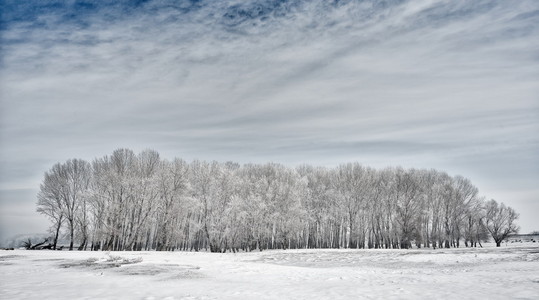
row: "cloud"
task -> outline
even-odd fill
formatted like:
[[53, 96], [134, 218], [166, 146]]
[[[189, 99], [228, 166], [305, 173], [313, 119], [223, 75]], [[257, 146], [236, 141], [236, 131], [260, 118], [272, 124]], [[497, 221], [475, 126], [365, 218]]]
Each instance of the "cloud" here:
[[[166, 157], [174, 157], [262, 162], [272, 160], [291, 164], [306, 163], [330, 165], [352, 160], [375, 166], [402, 164], [411, 167], [436, 167], [471, 177], [472, 181], [512, 188], [503, 175], [508, 172], [525, 181], [538, 179], [539, 154], [534, 151], [538, 147], [539, 117], [539, 6], [536, 1], [282, 1], [157, 1], [25, 1], [6, 1], [2, 8], [0, 84], [0, 157], [2, 190], [17, 186], [36, 190], [42, 175], [53, 163], [75, 157], [89, 159], [106, 154], [119, 147], [128, 147], [137, 151], [153, 147]], [[493, 170], [484, 167], [496, 163], [504, 167]]]

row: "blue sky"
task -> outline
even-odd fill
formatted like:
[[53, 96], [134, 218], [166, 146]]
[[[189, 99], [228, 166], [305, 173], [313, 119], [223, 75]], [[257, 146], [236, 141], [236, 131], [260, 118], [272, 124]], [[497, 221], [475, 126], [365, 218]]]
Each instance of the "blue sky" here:
[[375, 168], [396, 165], [419, 168], [435, 168], [470, 178], [483, 196], [507, 203], [521, 213], [520, 223], [523, 233], [539, 229], [539, 58], [539, 1], [526, 1], [212, 1], [5, 1], [1, 2], [0, 123], [0, 240], [16, 233], [43, 232], [49, 224], [35, 212], [36, 194], [44, 172], [57, 162], [73, 158], [94, 159], [123, 146], [138, 151], [149, 148], [159, 151], [163, 157], [245, 162], [278, 162], [292, 166], [303, 163], [332, 166], [353, 160]]

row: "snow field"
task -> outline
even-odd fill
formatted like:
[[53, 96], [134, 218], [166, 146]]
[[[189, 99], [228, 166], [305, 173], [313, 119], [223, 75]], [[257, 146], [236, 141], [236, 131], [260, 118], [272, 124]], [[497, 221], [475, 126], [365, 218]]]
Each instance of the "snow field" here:
[[219, 254], [203, 252], [109, 252], [30, 251], [20, 250], [0, 252], [0, 299], [7, 299], [248, 299], [439, 299], [539, 299], [539, 246], [533, 243], [497, 247], [488, 244], [483, 248], [390, 250], [281, 250], [260, 252]]

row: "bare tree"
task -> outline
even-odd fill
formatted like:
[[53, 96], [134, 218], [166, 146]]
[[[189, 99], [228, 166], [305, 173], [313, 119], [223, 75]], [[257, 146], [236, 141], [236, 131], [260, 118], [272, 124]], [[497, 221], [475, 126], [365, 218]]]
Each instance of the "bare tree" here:
[[218, 186], [219, 182], [219, 178], [223, 176], [221, 166], [215, 161], [211, 163], [206, 162], [194, 161], [190, 167], [192, 192], [192, 196], [200, 201], [200, 215], [202, 222], [202, 228], [211, 252], [220, 252], [221, 236], [218, 227], [224, 212], [222, 209], [223, 203], [220, 201], [226, 201], [226, 199], [219, 196]]
[[502, 202], [499, 204], [493, 199], [486, 203], [485, 207], [486, 215], [485, 219], [487, 229], [492, 236], [495, 242], [497, 247], [500, 247], [502, 241], [509, 235], [513, 233], [518, 233], [519, 227], [514, 223], [516, 219], [518, 219], [519, 214], [517, 213], [510, 207], [505, 206]]
[[159, 195], [159, 199], [157, 207], [157, 217], [156, 222], [157, 230], [156, 234], [157, 238], [156, 250], [168, 250], [172, 247], [172, 243], [171, 239], [178, 236], [182, 231], [177, 231], [178, 224], [186, 214], [184, 207], [182, 202], [187, 194], [189, 188], [188, 175], [188, 166], [186, 162], [180, 159], [175, 159], [173, 162], [163, 161], [157, 176], [157, 184]]
[[59, 234], [65, 218], [62, 197], [62, 182], [63, 180], [60, 175], [61, 164], [55, 164], [49, 172], [45, 172], [44, 179], [40, 186], [40, 190], [38, 194], [37, 211], [38, 212], [47, 216], [53, 222], [52, 228], [54, 232], [53, 244], [53, 248], [56, 249]]
[[336, 174], [335, 187], [340, 194], [343, 201], [343, 206], [346, 212], [348, 239], [346, 245], [347, 248], [355, 248], [364, 246], [364, 238], [362, 230], [364, 228], [356, 228], [360, 226], [359, 220], [362, 219], [363, 214], [366, 204], [366, 194], [367, 190], [366, 185], [368, 181], [366, 168], [357, 163], [347, 163], [349, 164], [340, 165]]
[[[82, 208], [84, 194], [87, 190], [90, 184], [91, 172], [90, 164], [84, 160], [78, 159], [71, 159], [61, 166], [60, 171], [60, 175], [62, 178], [62, 198], [65, 217], [68, 222], [70, 238], [70, 243], [69, 250], [73, 250], [73, 245], [75, 236], [74, 234], [76, 223], [77, 213]], [[84, 235], [82, 244], [86, 244], [86, 237]]]

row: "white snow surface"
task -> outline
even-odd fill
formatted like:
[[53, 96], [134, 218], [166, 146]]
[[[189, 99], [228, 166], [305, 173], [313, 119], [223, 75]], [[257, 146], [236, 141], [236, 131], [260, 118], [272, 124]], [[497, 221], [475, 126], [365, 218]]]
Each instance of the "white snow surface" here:
[[173, 252], [101, 252], [79, 251], [28, 251], [24, 250], [0, 251], [0, 299], [7, 299], [361, 299], [539, 299], [539, 245], [535, 243], [506, 244], [499, 248], [488, 245], [482, 248], [391, 250], [284, 250], [243, 253]]

